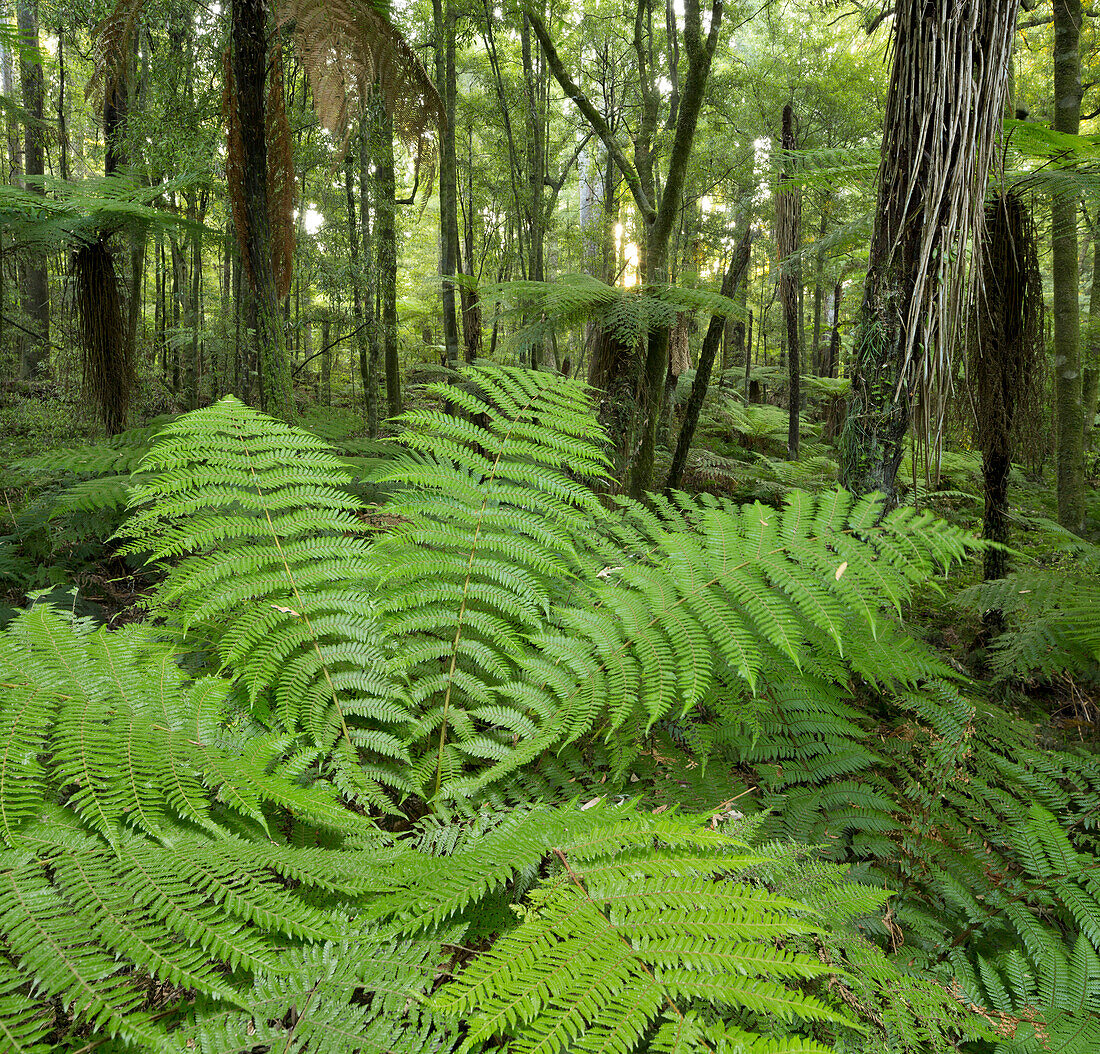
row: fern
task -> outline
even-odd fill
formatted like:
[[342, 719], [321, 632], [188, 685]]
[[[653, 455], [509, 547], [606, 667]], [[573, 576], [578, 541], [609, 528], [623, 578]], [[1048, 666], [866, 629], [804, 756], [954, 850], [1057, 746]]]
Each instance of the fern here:
[[[905, 647], [882, 607], [899, 605], [916, 583], [975, 544], [966, 534], [904, 509], [886, 514], [875, 498], [856, 503], [841, 491], [817, 499], [795, 493], [782, 511], [686, 498], [606, 511], [582, 481], [605, 471], [601, 440], [582, 388], [538, 373], [483, 367], [470, 372], [470, 388], [430, 388], [469, 416], [423, 410], [405, 417], [407, 454], [382, 481], [398, 489], [387, 510], [394, 527], [369, 537], [346, 470], [319, 440], [227, 401], [173, 424], [143, 465], [150, 478], [135, 490], [129, 549], [174, 562], [154, 604], [179, 632], [216, 649], [219, 662], [239, 675], [256, 714], [302, 749], [319, 750], [346, 795], [379, 810], [408, 794], [435, 799], [481, 793], [534, 767], [553, 782], [554, 753], [569, 780], [577, 745], [596, 730], [609, 740], [621, 769], [640, 730], [698, 704], [714, 684], [753, 693], [765, 674], [782, 679], [808, 663], [828, 680], [881, 676], [888, 650]], [[927, 660], [889, 678], [910, 683], [942, 668]]]
[[[177, 1050], [170, 1031], [189, 1026], [192, 1011], [202, 1017], [255, 1003], [254, 987], [262, 983], [308, 990], [327, 966], [319, 949], [348, 932], [333, 909], [356, 901], [364, 885], [352, 856], [272, 845], [270, 833], [292, 813], [335, 848], [372, 838], [373, 828], [350, 812], [335, 809], [331, 789], [289, 784], [236, 760], [254, 753], [264, 734], [231, 735], [221, 724], [229, 683], [209, 676], [190, 683], [171, 652], [139, 626], [92, 633], [39, 606], [16, 620], [0, 640], [0, 675], [5, 691], [0, 738], [0, 931], [13, 976], [4, 973], [6, 1049], [31, 1051], [49, 1034], [55, 1044], [91, 1031], [149, 1050]], [[157, 984], [189, 995], [160, 1009], [152, 999]]]

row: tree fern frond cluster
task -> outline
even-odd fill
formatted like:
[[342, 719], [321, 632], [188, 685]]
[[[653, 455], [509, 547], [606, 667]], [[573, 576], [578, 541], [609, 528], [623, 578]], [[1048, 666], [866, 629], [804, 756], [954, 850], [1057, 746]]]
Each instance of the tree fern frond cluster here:
[[[227, 712], [228, 679], [185, 674], [170, 648], [141, 626], [92, 632], [41, 607], [21, 617], [0, 641], [0, 674], [5, 686], [0, 774], [0, 1023], [6, 1051], [77, 1050], [113, 1037], [122, 1049], [227, 1051], [447, 1051], [463, 1037], [466, 1050], [493, 1034], [515, 992], [531, 993], [527, 1009], [514, 1018], [533, 1041], [595, 1045], [614, 1031], [617, 1050], [632, 1051], [655, 1026], [662, 1037], [680, 1036], [681, 1049], [707, 1050], [723, 1035], [756, 1050], [828, 1050], [799, 1029], [855, 1025], [847, 1010], [803, 989], [837, 970], [776, 943], [828, 930], [812, 906], [768, 889], [786, 871], [783, 853], [754, 851], [696, 819], [635, 814], [630, 807], [534, 808], [514, 814], [442, 861], [410, 837], [393, 841], [352, 811], [332, 808], [332, 786], [322, 779], [289, 786], [263, 766], [271, 735]], [[509, 933], [486, 958], [429, 998], [453, 950], [489, 912]], [[551, 975], [604, 979], [597, 990], [567, 985], [539, 995]], [[584, 928], [595, 919], [603, 929], [595, 943]], [[864, 910], [882, 898], [853, 897]], [[760, 1028], [785, 1039], [761, 1039]]]
[[[484, 367], [470, 372], [469, 386], [437, 389], [462, 415], [422, 409], [404, 418], [406, 455], [383, 480], [398, 491], [387, 507], [393, 529], [369, 532], [346, 470], [318, 439], [226, 401], [171, 425], [144, 465], [150, 477], [136, 490], [129, 549], [172, 564], [154, 606], [182, 634], [211, 647], [242, 681], [256, 715], [288, 736], [287, 764], [334, 764], [348, 796], [380, 809], [410, 794], [425, 798], [467, 796], [533, 772], [561, 785], [578, 771], [577, 745], [597, 731], [625, 759], [639, 732], [663, 717], [695, 707], [720, 686], [752, 694], [762, 681], [809, 666], [827, 680], [847, 680], [851, 670], [877, 678], [887, 649], [909, 646], [883, 613], [944, 562], [961, 557], [973, 543], [964, 533], [902, 509], [886, 514], [874, 498], [857, 503], [839, 490], [816, 499], [795, 492], [783, 510], [677, 497], [648, 509], [634, 502], [606, 511], [584, 482], [605, 472], [601, 440], [582, 388], [538, 373]], [[942, 672], [931, 660], [920, 675]]]
[[587, 274], [564, 274], [551, 282], [521, 281], [479, 285], [478, 290], [484, 310], [497, 308], [504, 317], [515, 319], [518, 329], [511, 339], [516, 346], [523, 347], [549, 340], [562, 329], [594, 323], [625, 347], [634, 347], [652, 330], [673, 325], [680, 313], [701, 312], [706, 315], [732, 316], [741, 311], [729, 298], [711, 290], [676, 286], [624, 288], [606, 284]]

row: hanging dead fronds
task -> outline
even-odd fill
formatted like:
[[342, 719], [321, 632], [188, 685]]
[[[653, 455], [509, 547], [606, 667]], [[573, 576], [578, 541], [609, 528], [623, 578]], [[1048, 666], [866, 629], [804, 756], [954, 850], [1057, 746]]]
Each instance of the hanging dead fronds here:
[[894, 58], [880, 168], [879, 216], [871, 252], [871, 268], [901, 281], [888, 281], [912, 292], [893, 308], [899, 313], [902, 367], [896, 379], [895, 399], [916, 399], [916, 435], [929, 451], [936, 448], [952, 377], [952, 359], [959, 318], [972, 293], [967, 265], [970, 248], [980, 257], [985, 190], [1004, 109], [1018, 0], [994, 3], [985, 0], [897, 0], [892, 47]]
[[[967, 375], [975, 411], [977, 443], [982, 452], [985, 483], [984, 536], [1000, 543], [1007, 542], [1007, 487], [1019, 421], [1041, 414], [1040, 365], [1044, 357], [1042, 323], [1043, 289], [1038, 263], [1036, 235], [1031, 215], [1017, 192], [997, 195], [986, 208], [980, 286], [974, 308]], [[997, 549], [985, 553], [985, 578], [1002, 578], [1005, 572], [1005, 553]]]
[[146, 0], [117, 0], [112, 12], [94, 27], [92, 34], [93, 49], [92, 54], [93, 70], [85, 89], [85, 98], [100, 97], [110, 98], [121, 89], [127, 78], [134, 38], [140, 15]]
[[433, 83], [413, 49], [369, 0], [279, 0], [279, 22], [293, 27], [296, 48], [308, 73], [318, 116], [322, 124], [346, 146], [352, 125], [364, 108], [368, 96], [378, 90], [393, 121], [395, 135], [417, 158], [430, 162], [435, 150], [435, 130], [446, 125], [445, 109]]
[[108, 435], [113, 435], [123, 430], [127, 419], [133, 379], [133, 365], [124, 326], [120, 290], [112, 255], [103, 238], [77, 248], [73, 258], [75, 300], [83, 349], [83, 386], [86, 398], [95, 404]]

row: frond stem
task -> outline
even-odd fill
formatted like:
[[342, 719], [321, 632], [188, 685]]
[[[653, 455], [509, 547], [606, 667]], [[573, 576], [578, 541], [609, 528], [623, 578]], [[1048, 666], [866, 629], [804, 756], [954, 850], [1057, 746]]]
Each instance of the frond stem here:
[[485, 482], [486, 492], [477, 517], [477, 523], [470, 549], [450, 661], [441, 722], [435, 781], [432, 800], [438, 795], [441, 786], [443, 755], [445, 745], [449, 708], [457, 660], [457, 652], [463, 628], [467, 600], [472, 574], [472, 564], [477, 551], [478, 541], [489, 498], [488, 488], [496, 477], [499, 464], [515, 426], [524, 411], [531, 407], [531, 399], [514, 415], [504, 436]]

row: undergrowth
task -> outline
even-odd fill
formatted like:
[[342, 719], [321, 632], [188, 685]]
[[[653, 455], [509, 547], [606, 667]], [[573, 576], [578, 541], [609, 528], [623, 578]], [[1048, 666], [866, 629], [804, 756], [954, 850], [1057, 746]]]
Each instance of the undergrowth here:
[[[1045, 749], [1032, 725], [914, 636], [905, 620], [913, 594], [981, 545], [963, 529], [924, 512], [855, 499], [816, 477], [813, 493], [783, 486], [764, 504], [681, 494], [643, 504], [596, 497], [607, 463], [585, 390], [551, 375], [479, 366], [462, 385], [428, 389], [450, 413], [424, 406], [405, 415], [396, 445], [343, 444], [272, 421], [230, 399], [99, 450], [41, 500], [116, 516], [118, 555], [149, 574], [148, 622], [110, 631], [41, 605], [16, 617], [0, 640], [0, 841], [0, 1027], [9, 1050], [396, 1051], [875, 1051], [1095, 1049], [1100, 994], [1099, 761], [1089, 752]], [[1095, 625], [1052, 593], [1046, 669], [1063, 653], [1096, 659]], [[769, 423], [751, 408], [735, 419], [741, 440]], [[1013, 615], [1007, 592], [972, 597]]]

